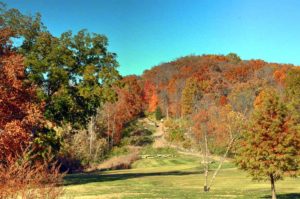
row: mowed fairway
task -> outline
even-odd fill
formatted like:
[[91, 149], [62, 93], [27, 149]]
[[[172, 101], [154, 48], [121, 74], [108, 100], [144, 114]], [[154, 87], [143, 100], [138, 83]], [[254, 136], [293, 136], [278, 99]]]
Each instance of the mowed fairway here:
[[[65, 179], [65, 194], [64, 198], [108, 199], [115, 198], [167, 198], [172, 199], [176, 198], [180, 199], [185, 198], [211, 198], [215, 199], [222, 198], [270, 198], [270, 186], [268, 182], [253, 182], [247, 174], [235, 168], [233, 164], [229, 163], [225, 164], [223, 169], [217, 177], [211, 192], [207, 193], [203, 192], [204, 177], [200, 165], [199, 159], [195, 157], [185, 156], [179, 156], [181, 157], [167, 158], [143, 159], [138, 161], [133, 165], [133, 169], [127, 170], [121, 170], [79, 174], [68, 175]], [[300, 179], [285, 178], [284, 181], [280, 181], [276, 184], [277, 188], [278, 198], [300, 198]]]

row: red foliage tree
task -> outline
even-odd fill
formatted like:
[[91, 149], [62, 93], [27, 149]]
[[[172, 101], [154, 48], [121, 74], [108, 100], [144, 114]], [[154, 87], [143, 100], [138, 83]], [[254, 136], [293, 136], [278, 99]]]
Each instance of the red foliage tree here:
[[273, 76], [277, 83], [281, 84], [281, 85], [283, 84], [285, 80], [287, 75], [288, 67], [282, 67], [280, 68], [273, 73]]
[[228, 101], [226, 96], [221, 96], [219, 100], [219, 104], [222, 106], [226, 106], [224, 105], [228, 104]]
[[11, 32], [7, 29], [1, 29], [0, 32], [0, 95], [0, 161], [7, 157], [7, 156], [16, 157], [22, 153], [22, 150], [28, 146], [32, 140], [34, 132], [41, 126], [43, 119], [41, 107], [37, 102], [35, 90], [34, 86], [30, 85], [25, 82], [25, 69], [22, 56], [15, 53], [11, 48], [9, 38], [11, 36]]
[[114, 103], [107, 103], [104, 108], [107, 115], [107, 134], [110, 138], [111, 145], [117, 143], [121, 140], [122, 136], [122, 131], [124, 124], [130, 121], [139, 115], [143, 110], [144, 103], [143, 96], [143, 91], [139, 85], [138, 80], [136, 76], [129, 76], [124, 78], [121, 82], [122, 82], [124, 86], [116, 89], [118, 96], [118, 100]]

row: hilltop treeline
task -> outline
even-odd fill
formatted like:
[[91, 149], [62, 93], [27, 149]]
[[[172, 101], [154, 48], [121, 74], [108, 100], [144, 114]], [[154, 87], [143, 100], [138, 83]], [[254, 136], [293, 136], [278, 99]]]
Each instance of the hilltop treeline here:
[[293, 65], [289, 64], [284, 64], [268, 63], [262, 60], [241, 60], [238, 55], [232, 53], [225, 56], [219, 55], [188, 56], [177, 59], [177, 60], [162, 64], [144, 72], [141, 78], [143, 83], [145, 98], [149, 111], [153, 111], [157, 106], [161, 107], [165, 115], [169, 115], [175, 117], [180, 117], [190, 115], [196, 112], [212, 103], [218, 106], [223, 106], [227, 104], [231, 105], [235, 111], [241, 112], [246, 114], [250, 112], [256, 95], [264, 88], [268, 87], [272, 87], [280, 92], [285, 88], [284, 82], [288, 72], [297, 68]]

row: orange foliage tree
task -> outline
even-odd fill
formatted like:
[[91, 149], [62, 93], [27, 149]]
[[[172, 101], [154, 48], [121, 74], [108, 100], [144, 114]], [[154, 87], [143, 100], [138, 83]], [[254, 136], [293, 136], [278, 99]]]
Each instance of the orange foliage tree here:
[[122, 137], [122, 130], [124, 125], [139, 115], [143, 110], [144, 105], [143, 92], [139, 84], [136, 76], [128, 76], [121, 80], [123, 87], [119, 88], [115, 88], [118, 96], [118, 100], [113, 103], [108, 103], [104, 105], [104, 109], [106, 121], [106, 134], [108, 138], [108, 142], [112, 145], [119, 143]]
[[27, 148], [32, 140], [34, 133], [43, 125], [43, 119], [41, 107], [37, 102], [35, 90], [35, 87], [25, 82], [25, 70], [22, 56], [15, 53], [11, 48], [9, 38], [12, 33], [7, 29], [1, 29], [0, 32], [0, 74], [0, 161], [8, 157], [16, 157], [21, 153], [23, 149]]

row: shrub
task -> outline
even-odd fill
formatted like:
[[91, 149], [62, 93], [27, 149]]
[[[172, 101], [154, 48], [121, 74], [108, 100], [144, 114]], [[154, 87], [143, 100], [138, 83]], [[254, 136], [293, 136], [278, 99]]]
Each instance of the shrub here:
[[162, 112], [160, 107], [158, 106], [155, 111], [155, 116], [156, 120], [161, 120], [163, 116], [162, 117]]
[[117, 146], [113, 148], [109, 154], [109, 157], [119, 156], [124, 155], [128, 155], [130, 152], [129, 148], [127, 146], [119, 147]]
[[71, 173], [80, 172], [83, 170], [83, 165], [81, 164], [81, 160], [75, 156], [75, 152], [67, 151], [68, 152], [60, 153], [58, 156], [58, 162], [61, 166], [60, 167], [60, 171], [63, 172]]
[[57, 198], [63, 194], [63, 188], [59, 186], [62, 182], [64, 174], [61, 174], [57, 165], [56, 162], [52, 162], [52, 159], [32, 161], [33, 157], [29, 157], [29, 153], [25, 153], [16, 158], [8, 157], [6, 158], [5, 163], [1, 162], [0, 167], [0, 198], [20, 198], [53, 199]]
[[124, 138], [122, 142], [123, 145], [129, 145], [140, 146], [144, 146], [148, 144], [152, 144], [153, 143], [152, 132], [150, 130], [146, 129], [138, 129], [138, 130], [131, 131], [129, 136]]
[[182, 147], [186, 149], [191, 149], [192, 148], [192, 144], [191, 140], [187, 139], [182, 143]]
[[83, 130], [75, 134], [72, 141], [71, 142], [71, 146], [69, 150], [73, 151], [75, 153], [75, 157], [81, 160], [81, 163], [84, 165], [91, 163], [99, 162], [104, 159], [108, 152], [109, 148], [106, 139], [97, 137], [97, 135], [93, 135], [92, 143], [90, 140], [90, 136], [87, 131]]
[[130, 169], [132, 164], [137, 160], [139, 159], [138, 153], [136, 152], [132, 153], [128, 155], [125, 155], [113, 157], [105, 161], [99, 165], [96, 169], [101, 170], [108, 170], [125, 169]]
[[184, 131], [183, 133], [182, 129], [171, 129], [168, 134], [167, 139], [172, 142], [183, 142], [185, 140], [184, 137]]

